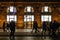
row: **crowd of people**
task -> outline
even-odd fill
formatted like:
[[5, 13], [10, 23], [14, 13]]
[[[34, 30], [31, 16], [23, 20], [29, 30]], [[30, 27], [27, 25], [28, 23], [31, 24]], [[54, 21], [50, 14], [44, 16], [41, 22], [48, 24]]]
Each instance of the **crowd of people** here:
[[[56, 31], [59, 29], [60, 25], [60, 23], [55, 20], [53, 22], [51, 21], [50, 23], [44, 22], [42, 24], [42, 34], [46, 34], [46, 32], [47, 30], [50, 36], [51, 34], [54, 35], [56, 35]], [[38, 29], [38, 25], [37, 20], [36, 22], [35, 20], [33, 25], [32, 32], [35, 28], [35, 33], [40, 31]]]
[[[49, 35], [52, 33], [52, 35], [56, 35], [56, 30], [59, 29], [60, 25], [60, 23], [58, 23], [58, 22], [54, 20], [52, 23], [52, 20], [49, 24], [49, 25], [45, 22], [42, 23], [42, 30], [43, 28], [42, 34], [45, 34], [48, 29]], [[5, 27], [8, 31], [10, 28], [11, 33], [10, 31], [10, 39], [13, 38], [14, 38], [14, 36], [16, 24], [14, 21], [9, 22], [11, 23], [7, 23], [3, 22], [3, 30], [5, 33]], [[35, 33], [40, 32], [38, 29], [38, 25], [37, 21], [34, 21], [33, 24], [32, 33], [34, 29], [35, 31]]]
[[3, 22], [3, 29], [4, 33], [6, 30], [5, 29], [9, 30], [10, 28], [10, 39], [14, 39], [15, 28], [16, 24], [14, 21], [9, 22], [11, 23], [7, 23]]

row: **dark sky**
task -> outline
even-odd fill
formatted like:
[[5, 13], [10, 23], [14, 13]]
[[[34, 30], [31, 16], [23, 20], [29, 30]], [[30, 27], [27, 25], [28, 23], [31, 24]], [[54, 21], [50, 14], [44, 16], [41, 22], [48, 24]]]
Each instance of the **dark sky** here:
[[60, 2], [59, 0], [0, 0], [0, 2], [12, 2], [10, 1], [15, 2], [13, 1], [18, 2]]

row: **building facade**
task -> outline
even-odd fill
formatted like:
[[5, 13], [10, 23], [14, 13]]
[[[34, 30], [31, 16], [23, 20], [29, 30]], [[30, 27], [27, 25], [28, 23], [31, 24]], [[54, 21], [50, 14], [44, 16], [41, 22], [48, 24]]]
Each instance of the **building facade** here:
[[0, 27], [1, 29], [4, 21], [7, 22], [11, 22], [9, 21], [14, 20], [16, 23], [16, 28], [32, 28], [33, 26], [33, 21], [37, 21], [39, 29], [40, 27], [41, 29], [43, 21], [50, 22], [54, 20], [57, 20], [55, 21], [60, 22], [60, 3], [58, 2], [0, 2]]

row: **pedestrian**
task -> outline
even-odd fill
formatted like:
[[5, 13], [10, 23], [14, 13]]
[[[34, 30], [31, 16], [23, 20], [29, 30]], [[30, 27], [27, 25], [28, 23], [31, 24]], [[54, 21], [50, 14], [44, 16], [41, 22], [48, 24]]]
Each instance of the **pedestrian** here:
[[42, 26], [43, 30], [43, 34], [46, 34], [46, 31], [48, 27], [47, 26], [46, 22], [43, 22], [43, 26], [42, 24], [43, 28]]
[[52, 35], [56, 35], [56, 32], [57, 24], [56, 20], [54, 20], [52, 30]]
[[3, 23], [3, 30], [5, 33], [5, 25], [6, 25], [4, 21]]
[[10, 32], [11, 30], [10, 35], [10, 39], [14, 39], [15, 27], [15, 21], [11, 21], [10, 24]]
[[39, 32], [38, 27], [38, 23], [35, 21], [34, 20], [32, 31], [32, 33], [34, 29], [35, 31], [35, 33]]
[[53, 34], [52, 33], [53, 22], [51, 21], [49, 25], [49, 35]]
[[8, 22], [6, 26], [7, 30], [8, 32], [9, 30], [10, 24]]

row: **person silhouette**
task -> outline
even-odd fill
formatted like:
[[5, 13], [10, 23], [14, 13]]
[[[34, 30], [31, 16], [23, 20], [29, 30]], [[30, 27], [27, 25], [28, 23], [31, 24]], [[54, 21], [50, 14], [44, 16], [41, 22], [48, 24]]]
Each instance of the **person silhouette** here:
[[56, 30], [57, 24], [56, 20], [54, 20], [52, 30], [52, 35], [56, 35], [56, 32], [55, 34]]
[[6, 28], [5, 24], [6, 25], [4, 21], [3, 23], [3, 30], [5, 33], [5, 26]]
[[46, 22], [43, 22], [43, 34], [47, 33], [46, 32], [47, 26]]
[[11, 30], [10, 35], [10, 39], [14, 39], [15, 27], [15, 23], [16, 22], [12, 21], [10, 23], [10, 32]]
[[53, 34], [52, 33], [53, 22], [51, 21], [49, 25], [49, 35]]
[[7, 30], [8, 32], [9, 30], [10, 24], [8, 22], [6, 26]]
[[37, 30], [39, 33], [38, 28], [38, 23], [35, 21], [34, 20], [33, 26], [32, 33], [34, 29], [36, 34]]

